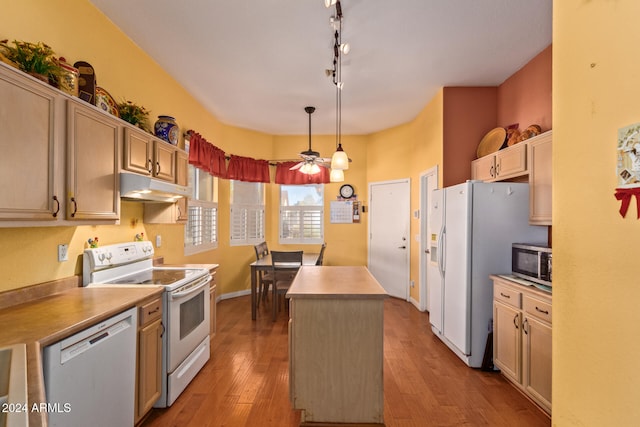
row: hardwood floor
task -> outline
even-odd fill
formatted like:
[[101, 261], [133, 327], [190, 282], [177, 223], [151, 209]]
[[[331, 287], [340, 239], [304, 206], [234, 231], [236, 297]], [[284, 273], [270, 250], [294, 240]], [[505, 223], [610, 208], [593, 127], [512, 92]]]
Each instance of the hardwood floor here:
[[[390, 298], [385, 301], [384, 384], [385, 400], [384, 415], [386, 427], [461, 426], [551, 426], [550, 418], [522, 395], [498, 373], [481, 371], [469, 368], [431, 333], [427, 313], [421, 313], [406, 301]], [[220, 301], [217, 306], [218, 331], [212, 346], [212, 358], [172, 406], [166, 409], [154, 409], [141, 426], [148, 427], [172, 426], [181, 427], [227, 426], [232, 427], [291, 427], [300, 425], [300, 412], [292, 410], [288, 397], [288, 358], [287, 313], [283, 310], [274, 324], [271, 319], [270, 304], [260, 304], [257, 321], [251, 321], [249, 296]]]

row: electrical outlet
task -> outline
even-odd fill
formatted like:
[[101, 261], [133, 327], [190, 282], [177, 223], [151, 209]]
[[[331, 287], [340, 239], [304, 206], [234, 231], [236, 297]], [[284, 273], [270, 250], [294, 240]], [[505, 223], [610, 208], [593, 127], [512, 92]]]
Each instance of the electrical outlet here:
[[61, 262], [68, 261], [68, 245], [66, 244], [59, 244], [58, 247], [58, 262]]
[[162, 244], [162, 240], [161, 235], [156, 235], [156, 247], [159, 248], [160, 248]]

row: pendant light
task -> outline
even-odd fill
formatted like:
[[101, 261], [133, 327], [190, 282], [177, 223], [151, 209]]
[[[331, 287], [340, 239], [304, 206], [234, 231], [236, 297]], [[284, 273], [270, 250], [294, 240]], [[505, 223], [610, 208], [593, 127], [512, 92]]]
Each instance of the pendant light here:
[[[347, 43], [343, 44], [341, 39], [343, 15], [340, 0], [338, 0], [334, 3], [336, 6], [336, 16], [332, 18], [331, 22], [335, 29], [334, 34], [334, 60], [333, 81], [336, 87], [336, 152], [333, 154], [331, 162], [331, 182], [340, 182], [344, 180], [344, 170], [349, 169], [349, 159], [341, 144], [341, 111], [343, 83], [341, 72], [341, 54], [347, 54], [349, 50]], [[334, 174], [337, 180], [341, 177], [341, 181], [333, 181]], [[342, 172], [340, 173], [334, 173], [334, 170]]]

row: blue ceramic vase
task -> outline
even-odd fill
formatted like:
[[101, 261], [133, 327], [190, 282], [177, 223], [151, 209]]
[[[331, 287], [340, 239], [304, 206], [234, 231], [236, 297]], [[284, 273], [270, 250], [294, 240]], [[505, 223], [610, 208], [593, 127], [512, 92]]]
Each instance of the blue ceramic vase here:
[[179, 128], [174, 118], [170, 116], [160, 115], [155, 123], [154, 128], [154, 132], [157, 137], [173, 145], [178, 145]]

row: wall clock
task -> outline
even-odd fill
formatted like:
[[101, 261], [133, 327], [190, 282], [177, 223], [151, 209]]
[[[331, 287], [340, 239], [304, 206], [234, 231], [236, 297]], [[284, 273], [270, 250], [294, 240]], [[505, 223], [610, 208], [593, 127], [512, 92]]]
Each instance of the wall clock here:
[[340, 187], [339, 193], [341, 197], [345, 199], [349, 199], [353, 197], [355, 192], [354, 193], [354, 189], [351, 185], [347, 184], [345, 184]]

